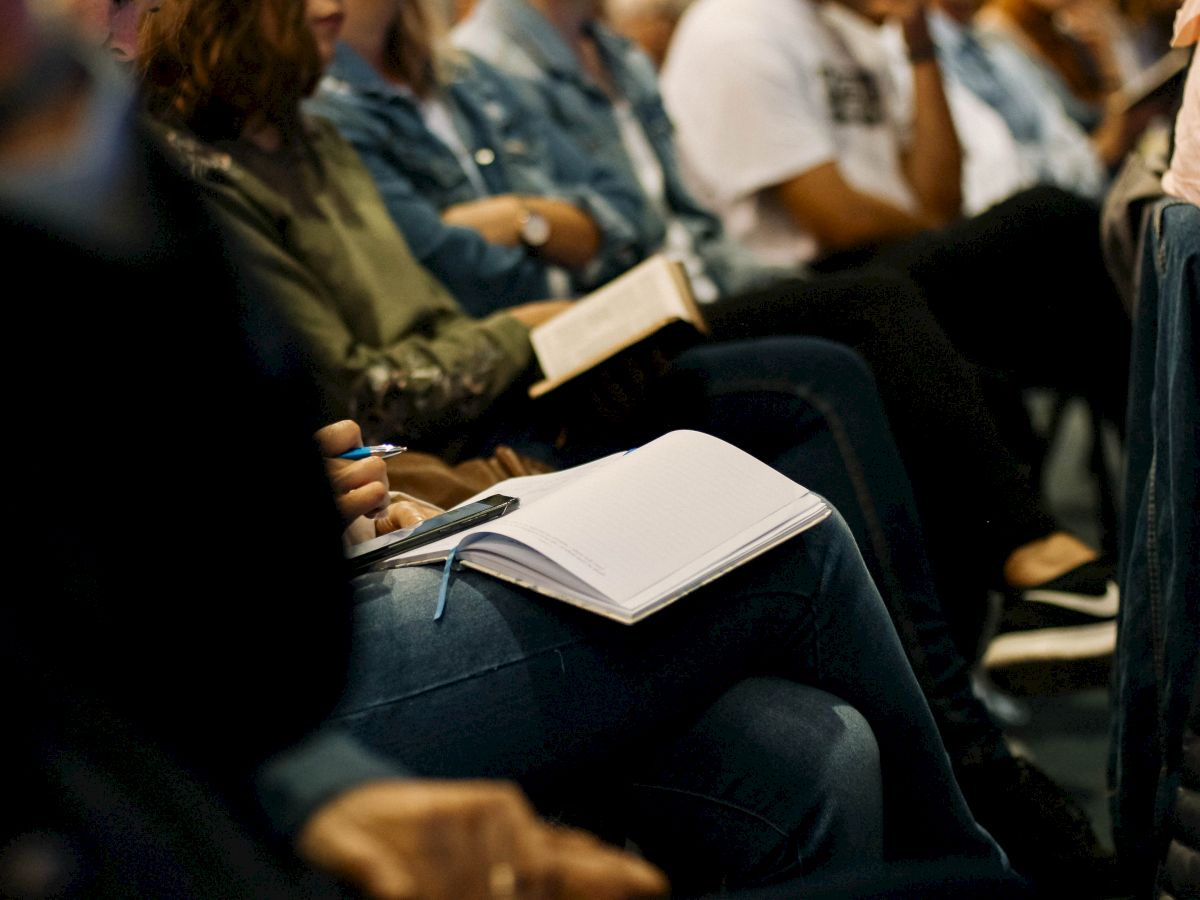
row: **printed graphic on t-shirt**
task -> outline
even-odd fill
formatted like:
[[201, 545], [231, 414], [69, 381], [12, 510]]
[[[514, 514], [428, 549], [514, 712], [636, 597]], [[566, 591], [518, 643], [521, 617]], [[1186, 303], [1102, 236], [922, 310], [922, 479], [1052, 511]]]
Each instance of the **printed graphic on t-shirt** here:
[[840, 124], [878, 125], [884, 121], [884, 113], [882, 93], [872, 73], [864, 68], [851, 71], [823, 65], [821, 72], [826, 90], [830, 112], [834, 122]]

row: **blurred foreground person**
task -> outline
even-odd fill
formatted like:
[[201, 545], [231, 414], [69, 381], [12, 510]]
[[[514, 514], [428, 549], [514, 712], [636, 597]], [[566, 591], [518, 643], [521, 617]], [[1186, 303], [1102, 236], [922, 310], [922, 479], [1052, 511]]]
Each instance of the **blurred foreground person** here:
[[[30, 347], [5, 354], [6, 376], [26, 382], [12, 397], [11, 422], [32, 440], [107, 435], [80, 453], [89, 474], [86, 500], [80, 501], [59, 453], [23, 453], [11, 442], [2, 462], [13, 477], [10, 507], [22, 524], [6, 546], [6, 560], [33, 590], [10, 593], [0, 611], [0, 668], [10, 727], [3, 749], [5, 802], [0, 819], [0, 896], [308, 897], [342, 895], [341, 887], [303, 867], [288, 846], [282, 823], [302, 825], [302, 854], [381, 896], [483, 896], [503, 879], [585, 895], [636, 896], [661, 893], [666, 885], [650, 867], [539, 821], [510, 786], [483, 783], [448, 785], [398, 780], [399, 771], [340, 735], [313, 732], [340, 692], [349, 637], [349, 600], [340, 565], [337, 517], [310, 437], [313, 395], [294, 347], [262, 301], [224, 264], [228, 250], [183, 180], [131, 123], [123, 97], [101, 73], [69, 50], [40, 42], [19, 0], [0, 0], [0, 89], [6, 101], [0, 129], [0, 228], [14, 284], [38, 284], [42, 301], [14, 308], [16, 333], [53, 337], [57, 363]], [[249, 471], [240, 449], [266, 448], [269, 472]], [[184, 437], [187, 444], [145, 452], [146, 442]], [[187, 309], [187, 329], [176, 334], [176, 310]], [[237, 526], [261, 516], [265, 527]]]

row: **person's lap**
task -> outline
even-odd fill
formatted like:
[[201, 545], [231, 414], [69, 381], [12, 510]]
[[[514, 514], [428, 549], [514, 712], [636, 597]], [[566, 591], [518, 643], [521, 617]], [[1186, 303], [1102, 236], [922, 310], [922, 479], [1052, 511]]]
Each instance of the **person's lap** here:
[[[855, 352], [840, 344], [819, 338], [789, 336], [702, 344], [677, 357], [642, 420], [594, 447], [558, 448], [537, 417], [537, 404], [515, 404], [488, 438], [564, 465], [625, 447], [671, 428], [694, 428], [724, 438], [829, 499], [846, 520], [893, 617], [910, 660], [937, 711], [939, 724], [956, 760], [969, 757], [991, 758], [1004, 752], [998, 732], [970, 691], [963, 659], [954, 646], [928, 564], [915, 503], [869, 369]], [[960, 630], [971, 631], [969, 620]]]
[[1049, 387], [1089, 395], [1100, 401], [1117, 422], [1123, 416], [1131, 327], [1103, 262], [1099, 238], [1099, 209], [1090, 201], [1055, 187], [1041, 186], [1020, 193], [982, 213], [882, 250], [872, 262], [905, 273], [917, 283], [930, 307], [957, 346], [973, 362], [1012, 374], [1019, 385]]
[[[885, 849], [898, 856], [952, 854], [987, 856], [996, 850], [973, 823], [958, 791], [930, 715], [844, 522], [828, 521], [631, 629], [471, 573], [454, 575], [445, 616], [434, 622], [439, 570], [401, 570], [358, 578], [355, 670], [335, 721], [423, 776], [483, 776], [515, 779], [540, 799], [575, 781], [635, 783], [690, 792], [679, 821], [692, 823], [685, 845], [736, 826], [718, 816], [698, 826], [694, 805], [709, 789], [709, 808], [768, 804], [758, 810], [764, 829], [740, 832], [758, 851], [742, 861], [744, 877], [797, 859], [787, 848], [806, 848], [808, 862], [837, 860], [831, 847], [855, 845], [844, 838], [846, 820], [870, 818], [860, 790], [848, 791], [844, 768], [870, 772], [869, 752], [846, 704], [857, 709], [876, 736], [883, 779]], [[731, 728], [718, 700], [734, 689], [759, 698], [738, 712], [769, 735], [783, 726], [793, 741], [781, 766], [764, 767], [761, 754], [774, 752], [744, 722]], [[717, 754], [707, 776], [688, 752], [697, 745]], [[786, 710], [809, 709], [807, 725]]]

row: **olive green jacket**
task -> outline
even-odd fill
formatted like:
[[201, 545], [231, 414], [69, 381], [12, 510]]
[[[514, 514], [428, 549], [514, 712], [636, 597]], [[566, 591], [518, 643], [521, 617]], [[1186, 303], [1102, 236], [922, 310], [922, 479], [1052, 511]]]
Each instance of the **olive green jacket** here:
[[167, 132], [167, 141], [206, 188], [213, 205], [292, 325], [308, 342], [333, 413], [357, 418], [370, 442], [392, 438], [429, 443], [445, 439], [472, 421], [529, 368], [532, 356], [527, 327], [503, 312], [481, 320], [470, 319], [444, 287], [415, 260], [384, 205], [366, 168], [329, 122], [314, 118], [305, 121], [305, 139], [281, 153], [266, 154], [244, 141], [205, 145], [180, 132]]

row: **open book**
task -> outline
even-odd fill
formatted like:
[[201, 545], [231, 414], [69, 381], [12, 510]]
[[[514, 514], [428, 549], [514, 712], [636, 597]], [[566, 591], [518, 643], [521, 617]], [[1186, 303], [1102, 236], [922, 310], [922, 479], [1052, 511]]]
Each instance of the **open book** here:
[[520, 508], [506, 516], [386, 561], [389, 567], [443, 561], [454, 548], [463, 565], [628, 624], [637, 621], [826, 518], [831, 510], [823, 499], [723, 440], [695, 432], [677, 430], [634, 450], [562, 472], [506, 480], [479, 495], [499, 493], [521, 498]]
[[651, 257], [570, 306], [567, 310], [532, 330], [530, 340], [545, 378], [528, 389], [531, 397], [541, 396], [674, 322], [687, 322], [703, 333], [708, 331], [693, 296], [689, 280], [681, 264], [660, 254]]

